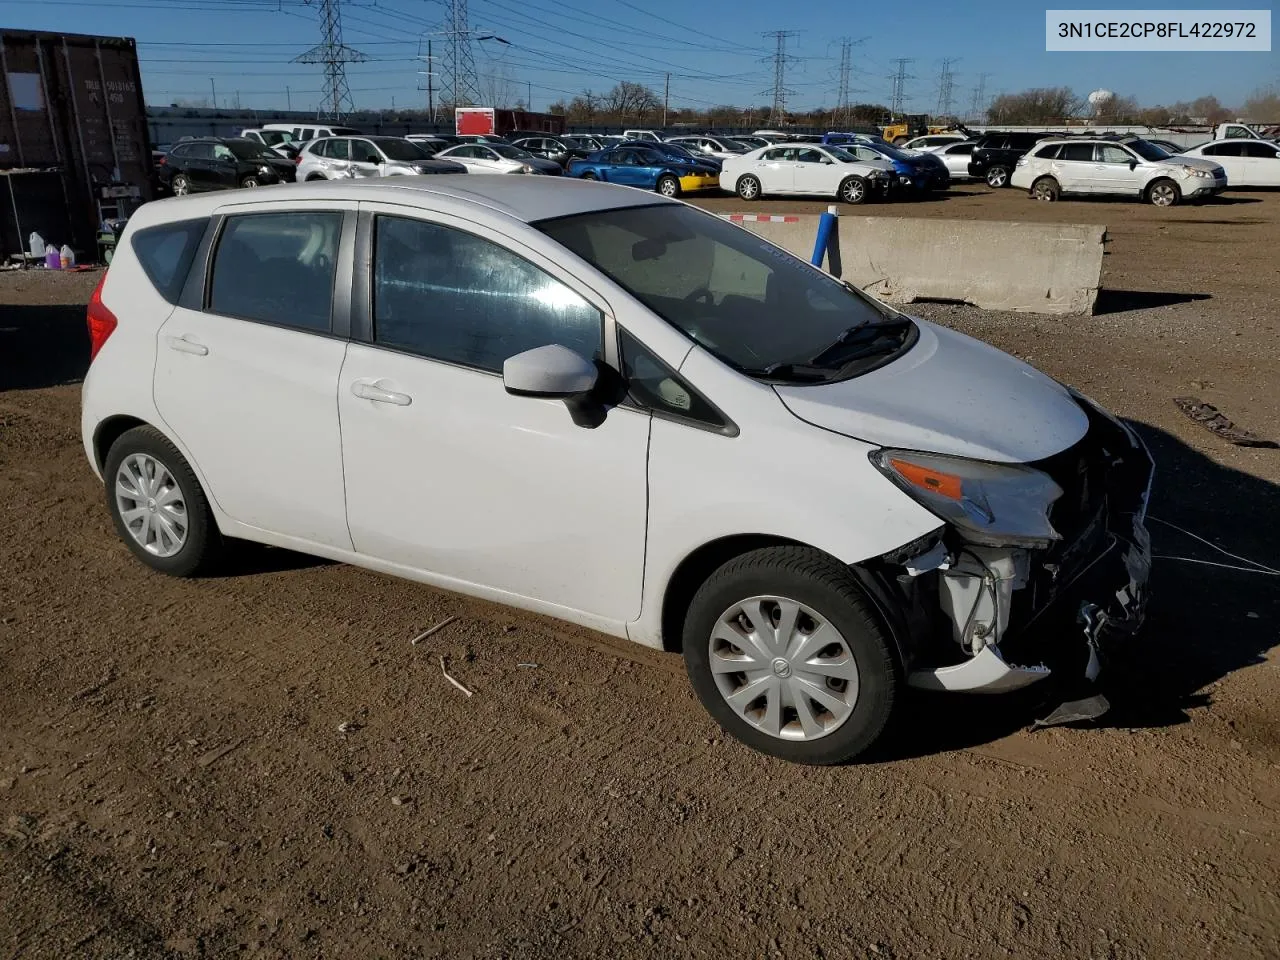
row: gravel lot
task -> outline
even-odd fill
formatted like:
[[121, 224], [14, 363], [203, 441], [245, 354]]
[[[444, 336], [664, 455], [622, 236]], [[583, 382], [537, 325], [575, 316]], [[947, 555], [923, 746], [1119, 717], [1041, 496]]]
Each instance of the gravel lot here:
[[[822, 770], [782, 765], [726, 740], [692, 698], [680, 660], [551, 621], [357, 570], [268, 549], [247, 550], [234, 571], [215, 580], [173, 581], [148, 572], [118, 542], [79, 443], [79, 380], [88, 357], [82, 310], [96, 275], [0, 274], [0, 957], [761, 957], [1276, 958], [1280, 935], [1280, 673], [1276, 672], [1280, 595], [1274, 579], [1175, 560], [1158, 560], [1151, 624], [1111, 675], [1113, 711], [1096, 727], [1028, 732], [1036, 700], [914, 697], [887, 750], [867, 764]], [[1142, 424], [1160, 464], [1153, 514], [1280, 568], [1280, 450], [1234, 448], [1181, 416], [1169, 399], [1191, 393], [1216, 404], [1244, 428], [1280, 440], [1277, 243], [1280, 239], [1280, 194], [1232, 194], [1215, 204], [1162, 210], [1126, 203], [1033, 204], [1019, 193], [966, 186], [937, 201], [865, 207], [858, 213], [1106, 223], [1111, 235], [1098, 316], [1040, 319], [932, 303], [913, 309], [1020, 355]], [[1157, 554], [1233, 562], [1159, 524], [1152, 530]], [[819, 211], [825, 204], [763, 202], [753, 212]], [[450, 615], [460, 619], [417, 648], [408, 639]], [[439, 655], [476, 696], [467, 699], [440, 676]], [[717, 198], [707, 207], [742, 210], [740, 201]]]

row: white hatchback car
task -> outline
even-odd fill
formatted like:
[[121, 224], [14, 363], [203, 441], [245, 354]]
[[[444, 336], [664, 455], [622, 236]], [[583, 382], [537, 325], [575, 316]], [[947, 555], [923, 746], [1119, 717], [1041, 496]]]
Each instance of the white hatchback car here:
[[859, 755], [881, 736], [906, 684], [937, 690], [1006, 691], [1060, 674], [1092, 677], [1098, 644], [1141, 618], [1149, 558], [1143, 520], [1153, 465], [1133, 430], [1040, 372], [980, 342], [894, 311], [739, 227], [682, 203], [603, 183], [500, 176], [328, 182], [149, 203], [134, 215], [87, 311], [92, 360], [83, 388], [83, 442], [121, 539], [144, 564], [176, 576], [208, 571], [238, 538], [298, 550], [551, 615], [658, 648], [682, 650], [696, 694], [727, 731], [756, 748], [790, 760], [826, 764]]
[[1074, 138], [1041, 141], [1017, 162], [1009, 185], [1027, 190], [1036, 200], [1055, 201], [1063, 194], [1105, 195], [1126, 196], [1167, 207], [1184, 200], [1202, 199], [1219, 193], [1227, 187], [1227, 176], [1221, 165], [1202, 158], [1172, 156], [1158, 146], [1136, 138], [1121, 140], [1091, 140]]
[[872, 199], [884, 199], [892, 181], [892, 165], [884, 160], [863, 161], [856, 158], [850, 151], [838, 146], [811, 144], [778, 144], [723, 160], [719, 181], [722, 190], [735, 193], [743, 200], [755, 200], [767, 195], [803, 195], [835, 198], [851, 204], [860, 204]]

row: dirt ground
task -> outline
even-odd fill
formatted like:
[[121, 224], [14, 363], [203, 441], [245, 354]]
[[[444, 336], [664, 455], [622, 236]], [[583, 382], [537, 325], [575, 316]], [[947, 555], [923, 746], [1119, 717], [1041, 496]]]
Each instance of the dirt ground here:
[[[551, 621], [357, 570], [272, 550], [249, 550], [226, 577], [177, 582], [148, 572], [117, 541], [79, 443], [79, 380], [88, 358], [82, 311], [95, 275], [0, 274], [0, 958], [302, 957], [1109, 958], [1273, 958], [1280, 955], [1280, 592], [1274, 578], [1171, 559], [1157, 560], [1151, 622], [1109, 679], [1114, 711], [1093, 727], [1027, 732], [1037, 700], [912, 696], [887, 748], [868, 763], [824, 770], [790, 766], [755, 754], [723, 736], [692, 697], [680, 660]], [[926, 303], [913, 309], [1017, 353], [1143, 425], [1160, 465], [1152, 515], [1199, 533], [1234, 553], [1280, 567], [1280, 450], [1234, 448], [1181, 416], [1170, 398], [1191, 393], [1216, 404], [1243, 427], [1280, 440], [1279, 194], [1232, 195], [1212, 205], [1163, 210], [1121, 203], [1034, 204], [1019, 193], [968, 186], [932, 202], [863, 208], [869, 214], [1102, 222], [1111, 230], [1099, 315], [1044, 319]], [[1152, 523], [1157, 555], [1237, 563], [1168, 527]], [[416, 648], [409, 638], [450, 615], [459, 619]], [[469, 699], [442, 678], [438, 656], [476, 694]], [[824, 205], [764, 202], [751, 208], [781, 212]]]

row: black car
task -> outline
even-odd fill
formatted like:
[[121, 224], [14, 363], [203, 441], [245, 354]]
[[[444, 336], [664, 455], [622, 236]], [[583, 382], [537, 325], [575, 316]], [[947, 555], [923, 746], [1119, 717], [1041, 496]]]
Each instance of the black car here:
[[262, 144], [252, 140], [240, 138], [196, 138], [179, 142], [159, 162], [159, 179], [163, 189], [177, 196], [204, 191], [264, 186], [295, 180], [296, 163], [281, 156]]
[[1006, 187], [1019, 158], [1026, 154], [1039, 140], [1063, 135], [1048, 133], [1004, 132], [987, 132], [977, 138], [968, 167], [970, 177], [984, 180], [993, 188]]
[[513, 140], [512, 144], [531, 153], [539, 158], [553, 161], [565, 168], [571, 160], [584, 158], [594, 151], [578, 146], [558, 137], [547, 135], [541, 135]]

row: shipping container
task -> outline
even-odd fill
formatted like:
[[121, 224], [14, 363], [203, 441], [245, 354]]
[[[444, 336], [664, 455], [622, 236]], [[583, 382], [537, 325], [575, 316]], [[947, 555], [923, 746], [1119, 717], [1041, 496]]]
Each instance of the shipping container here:
[[[102, 220], [126, 217], [140, 204], [152, 198], [152, 160], [135, 42], [132, 38], [106, 37], [0, 29], [0, 170], [56, 172], [62, 184], [61, 197], [46, 187], [22, 203], [3, 202], [4, 214], [0, 214], [0, 253], [6, 256], [19, 250], [38, 219], [49, 230], [65, 229], [71, 236], [45, 236], [46, 241], [71, 244], [85, 261], [98, 259], [96, 239]], [[27, 177], [8, 176], [10, 189], [24, 191]]]

